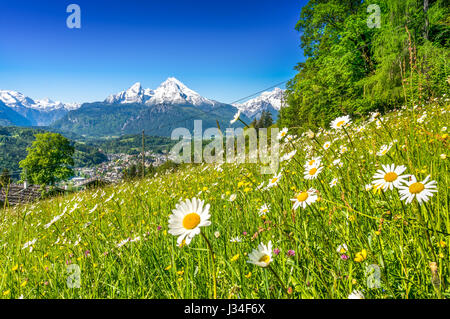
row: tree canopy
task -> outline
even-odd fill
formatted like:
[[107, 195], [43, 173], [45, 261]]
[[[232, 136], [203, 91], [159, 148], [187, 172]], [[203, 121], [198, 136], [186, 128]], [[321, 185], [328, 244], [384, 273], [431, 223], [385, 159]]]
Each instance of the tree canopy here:
[[72, 166], [74, 165], [73, 155], [75, 150], [71, 142], [66, 138], [60, 134], [56, 133], [40, 133], [35, 135], [36, 139], [33, 143], [31, 147], [27, 148], [28, 154], [26, 158], [20, 162], [20, 166], [23, 170], [22, 175], [22, 179], [34, 184], [45, 185], [53, 185], [57, 182], [71, 177], [73, 174]]
[[[312, 127], [323, 126], [336, 116], [344, 114], [360, 115], [376, 109], [385, 111], [409, 101], [416, 103], [450, 92], [446, 80], [450, 73], [449, 65], [450, 27], [450, 12], [447, 0], [381, 0], [376, 2], [378, 6], [370, 6], [372, 1], [338, 0], [311, 0], [302, 9], [296, 28], [301, 34], [301, 44], [306, 60], [296, 65], [297, 75], [287, 84], [286, 105], [280, 112], [279, 125], [294, 127]], [[379, 10], [379, 24], [375, 20]]]

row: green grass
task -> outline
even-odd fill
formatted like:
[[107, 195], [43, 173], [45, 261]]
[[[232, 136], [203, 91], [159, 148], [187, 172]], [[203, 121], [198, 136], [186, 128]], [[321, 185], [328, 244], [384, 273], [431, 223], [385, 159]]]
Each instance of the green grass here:
[[[441, 129], [449, 123], [449, 106], [441, 100], [415, 110], [395, 111], [383, 117], [383, 124], [377, 130], [375, 122], [367, 123], [364, 132], [355, 131], [363, 123], [352, 123], [347, 129], [349, 137], [344, 132], [322, 131], [313, 140], [305, 136], [283, 144], [285, 153], [297, 148], [296, 157], [281, 164], [283, 171], [278, 185], [267, 190], [256, 189], [261, 182], [267, 183], [272, 176], [260, 174], [260, 167], [255, 164], [222, 164], [218, 170], [216, 165], [191, 165], [184, 169], [153, 178], [47, 200], [31, 205], [12, 207], [1, 212], [0, 265], [0, 298], [155, 298], [211, 298], [213, 294], [213, 275], [211, 259], [206, 242], [201, 236], [196, 236], [188, 246], [178, 247], [174, 236], [168, 234], [168, 217], [180, 199], [198, 197], [210, 204], [211, 226], [201, 228], [215, 252], [217, 298], [346, 298], [354, 290], [361, 290], [366, 298], [450, 298], [449, 237], [450, 232], [448, 159], [441, 159], [440, 154], [448, 154], [448, 134]], [[371, 183], [375, 172], [381, 164], [406, 165], [405, 174], [413, 174], [421, 181], [428, 175], [437, 182], [438, 192], [421, 206], [400, 201], [398, 191], [365, 190], [365, 185]], [[249, 253], [261, 242], [266, 244], [270, 239], [280, 255], [274, 255], [271, 266], [291, 293], [286, 292], [270, 270], [247, 263]], [[311, 188], [318, 189], [320, 200], [305, 209], [292, 210], [291, 198], [299, 191]], [[320, 154], [325, 169], [314, 180], [304, 180], [304, 161]], [[80, 268], [81, 288], [67, 288], [67, 264], [77, 264]], [[368, 288], [366, 268], [376, 264], [380, 270], [380, 287]], [[271, 204], [271, 209], [265, 218], [257, 215], [263, 203]], [[376, 155], [382, 145], [393, 142], [393, 146], [385, 156]], [[343, 260], [337, 250], [337, 246], [346, 243], [348, 260]], [[368, 257], [360, 262], [354, 261], [356, 254], [365, 248]], [[134, 239], [139, 236], [141, 240], [131, 241], [118, 248], [118, 243], [127, 238]], [[33, 250], [22, 249], [25, 243], [35, 239]], [[47, 229], [43, 226], [64, 212], [63, 216]], [[422, 124], [416, 120], [426, 109], [427, 115]], [[429, 262], [437, 262], [437, 272], [433, 275]], [[344, 165], [340, 168], [331, 163], [339, 157]], [[335, 177], [340, 179], [335, 187], [330, 187], [329, 182]], [[326, 141], [334, 141], [326, 151], [321, 146]], [[348, 152], [339, 154], [340, 145], [348, 146]], [[229, 242], [235, 236], [240, 236], [242, 242]], [[288, 250], [295, 250], [295, 256], [287, 257]], [[228, 200], [231, 194], [238, 195], [234, 201]]]

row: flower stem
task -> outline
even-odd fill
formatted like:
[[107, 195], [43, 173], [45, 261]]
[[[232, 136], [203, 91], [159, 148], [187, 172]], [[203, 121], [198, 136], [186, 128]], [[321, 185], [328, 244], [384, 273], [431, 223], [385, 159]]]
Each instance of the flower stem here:
[[210, 251], [212, 260], [213, 276], [213, 298], [216, 299], [217, 299], [217, 294], [216, 277], [215, 266], [214, 253], [212, 249], [212, 247], [209, 241], [202, 231], [201, 234], [205, 240]]
[[275, 276], [282, 287], [285, 293], [287, 293], [287, 291], [288, 291], [280, 278], [271, 266], [270, 263], [267, 267], [274, 275]]

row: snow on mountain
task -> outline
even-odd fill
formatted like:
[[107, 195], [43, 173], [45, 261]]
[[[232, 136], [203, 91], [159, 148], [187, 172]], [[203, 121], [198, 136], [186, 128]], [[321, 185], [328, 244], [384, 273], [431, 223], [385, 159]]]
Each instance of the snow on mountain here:
[[47, 98], [42, 100], [34, 100], [26, 96], [19, 92], [7, 90], [0, 90], [0, 99], [3, 103], [9, 107], [14, 108], [26, 108], [33, 109], [46, 112], [65, 109], [66, 110], [72, 110], [78, 108], [81, 104], [74, 103], [70, 103], [66, 104], [58, 101], [53, 101]]
[[164, 104], [177, 105], [188, 104], [196, 106], [215, 106], [218, 102], [203, 97], [196, 92], [190, 89], [174, 77], [169, 77], [167, 80], [160, 84], [158, 88], [154, 90], [150, 89], [143, 89], [140, 83], [138, 82], [125, 91], [120, 92], [109, 96], [105, 99], [105, 103], [119, 103], [123, 104], [132, 103], [146, 104], [149, 105]]
[[272, 115], [277, 115], [282, 106], [282, 101], [284, 92], [285, 91], [279, 88], [276, 88], [271, 91], [264, 92], [259, 96], [248, 101], [244, 103], [238, 104], [233, 104], [233, 106], [237, 107], [240, 111], [250, 118], [259, 117], [263, 111], [268, 111], [272, 113]]

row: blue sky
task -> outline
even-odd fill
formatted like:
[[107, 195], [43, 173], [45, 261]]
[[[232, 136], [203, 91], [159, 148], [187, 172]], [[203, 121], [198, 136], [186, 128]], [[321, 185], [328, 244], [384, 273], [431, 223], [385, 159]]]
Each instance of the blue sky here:
[[[291, 78], [296, 74], [293, 68], [297, 63], [304, 60], [300, 46], [299, 34], [294, 28], [301, 9], [306, 1], [283, 0], [199, 1], [194, 0], [148, 1], [102, 1], [98, 0], [10, 1], [0, 0], [0, 89], [14, 90], [36, 99], [47, 97], [65, 102], [83, 102], [103, 100], [107, 95], [123, 90], [138, 81], [145, 87], [155, 88], [168, 77], [172, 75], [203, 96], [225, 102], [230, 102]], [[81, 8], [81, 29], [69, 29], [66, 25], [66, 6], [76, 2]]]

